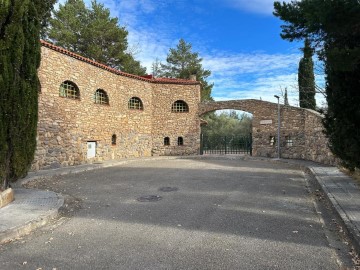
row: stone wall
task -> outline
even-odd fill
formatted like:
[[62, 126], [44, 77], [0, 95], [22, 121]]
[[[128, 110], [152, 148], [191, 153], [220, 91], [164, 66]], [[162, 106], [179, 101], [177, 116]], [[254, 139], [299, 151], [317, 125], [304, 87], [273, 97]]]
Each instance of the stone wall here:
[[[105, 160], [132, 157], [172, 154], [189, 154], [197, 153], [199, 146], [199, 133], [198, 106], [200, 99], [200, 83], [192, 81], [148, 79], [120, 72], [47, 43], [43, 42], [41, 65], [39, 69], [39, 76], [41, 84], [41, 92], [39, 96], [39, 111], [37, 148], [32, 169], [54, 168]], [[59, 87], [65, 81], [70, 81], [76, 84], [80, 92], [80, 99], [72, 99], [59, 96]], [[190, 107], [190, 113], [171, 113], [171, 104], [178, 99], [184, 100]], [[97, 89], [103, 89], [109, 97], [109, 104], [94, 104], [94, 94]], [[143, 104], [143, 110], [128, 109], [128, 100], [133, 97], [139, 97]], [[96, 158], [87, 159], [87, 142], [96, 142]], [[164, 139], [168, 135], [171, 139], [171, 145], [164, 147]], [[178, 146], [176, 142], [180, 135], [184, 140], [184, 145]], [[112, 145], [112, 137], [116, 134], [116, 145]]]
[[[81, 164], [90, 162], [122, 158], [158, 155], [179, 155], [198, 154], [200, 147], [200, 117], [206, 112], [224, 109], [232, 109], [246, 111], [253, 115], [252, 137], [253, 141], [253, 156], [277, 157], [277, 104], [258, 100], [241, 100], [200, 103], [200, 82], [188, 80], [141, 77], [121, 72], [43, 41], [42, 58], [39, 74], [41, 89], [39, 96], [39, 112], [37, 148], [32, 169], [34, 170]], [[281, 137], [280, 141], [281, 157], [286, 158], [305, 159], [334, 165], [336, 160], [329, 150], [326, 137], [322, 131], [321, 116], [316, 112], [295, 107], [281, 105]], [[72, 81], [80, 90], [80, 99], [62, 98], [59, 93], [60, 85], [65, 81]], [[105, 90], [109, 99], [109, 104], [95, 104], [93, 95], [97, 89]], [[186, 101], [189, 112], [171, 112], [172, 104], [178, 100]], [[133, 97], [141, 98], [143, 110], [128, 109], [128, 101]], [[87, 158], [89, 142], [96, 144], [96, 155], [92, 158]], [[116, 134], [116, 145], [112, 141], [112, 136]], [[165, 144], [164, 138], [169, 138], [169, 145]], [[179, 138], [183, 140], [183, 145], [178, 144]]]
[[[323, 132], [322, 120], [322, 116], [318, 113], [314, 111], [296, 107], [280, 105], [280, 116], [281, 120], [280, 131], [280, 153], [282, 158], [303, 159], [334, 165], [336, 161], [328, 146], [328, 141]], [[225, 109], [232, 109], [245, 111], [251, 113], [253, 117], [252, 126], [252, 152], [254, 156], [265, 157], [277, 157], [277, 142], [278, 114], [278, 104], [259, 100], [249, 100], [239, 100], [215, 102], [209, 102], [200, 104], [199, 109], [200, 116], [205, 113], [211, 111]]]
[[[153, 97], [157, 101], [153, 106], [153, 155], [181, 155], [198, 154], [200, 147], [200, 119], [198, 116], [198, 106], [200, 99], [200, 90], [197, 85], [190, 86], [185, 88], [181, 85], [174, 85], [171, 87], [165, 83], [154, 88]], [[184, 100], [189, 106], [189, 113], [176, 113], [169, 110], [174, 102], [178, 100]], [[181, 137], [184, 139], [184, 145], [178, 147], [178, 138]], [[164, 138], [167, 137], [170, 139], [170, 145], [164, 145]]]
[[328, 146], [328, 139], [324, 133], [324, 129], [322, 123], [323, 116], [320, 114], [311, 110], [304, 110], [305, 118], [305, 135], [306, 139], [305, 146], [306, 151], [305, 152], [305, 159], [314, 161], [326, 164], [335, 165], [339, 163], [339, 159], [334, 156], [331, 152]]

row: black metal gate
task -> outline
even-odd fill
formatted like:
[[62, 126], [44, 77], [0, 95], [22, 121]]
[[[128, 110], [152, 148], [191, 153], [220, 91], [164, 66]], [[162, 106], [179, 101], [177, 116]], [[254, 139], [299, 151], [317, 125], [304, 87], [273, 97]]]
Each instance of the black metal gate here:
[[203, 134], [201, 136], [201, 145], [200, 154], [247, 154], [252, 155], [252, 137], [250, 133], [248, 136], [207, 136]]

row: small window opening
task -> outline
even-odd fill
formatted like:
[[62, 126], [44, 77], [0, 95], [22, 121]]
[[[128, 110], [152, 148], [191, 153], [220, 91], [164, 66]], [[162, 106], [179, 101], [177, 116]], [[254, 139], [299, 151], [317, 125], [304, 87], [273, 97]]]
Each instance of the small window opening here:
[[183, 137], [178, 137], [178, 144], [179, 146], [183, 145]]
[[116, 145], [116, 142], [117, 138], [116, 134], [113, 134], [112, 137], [111, 141], [112, 139], [112, 145]]
[[270, 146], [274, 146], [275, 144], [275, 136], [270, 136], [269, 138]]
[[286, 145], [286, 146], [290, 147], [293, 146], [293, 141], [290, 135], [285, 137]]
[[170, 144], [170, 138], [169, 137], [165, 137], [164, 140], [164, 145], [169, 146]]
[[140, 98], [136, 97], [132, 97], [129, 101], [128, 104], [128, 108], [130, 109], [139, 110], [143, 110], [143, 104]]
[[109, 104], [109, 101], [107, 93], [103, 90], [102, 89], [98, 89], [98, 91], [97, 89], [94, 95], [94, 102], [97, 104]]
[[59, 96], [68, 98], [73, 99], [79, 99], [80, 97], [80, 92], [76, 84], [70, 81], [64, 81], [60, 86], [59, 92]]
[[189, 108], [187, 103], [186, 102], [182, 100], [177, 100], [179, 101], [175, 101], [172, 105], [172, 109], [171, 107], [172, 112], [189, 112]]

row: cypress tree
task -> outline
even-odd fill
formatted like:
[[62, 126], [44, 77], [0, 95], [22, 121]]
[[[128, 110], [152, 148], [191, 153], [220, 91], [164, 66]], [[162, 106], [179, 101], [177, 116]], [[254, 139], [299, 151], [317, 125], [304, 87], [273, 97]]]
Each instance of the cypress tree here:
[[282, 27], [281, 37], [290, 41], [308, 38], [317, 48], [319, 59], [325, 62], [326, 96], [328, 107], [324, 121], [325, 130], [329, 140], [329, 145], [333, 153], [342, 160], [343, 164], [350, 169], [360, 168], [360, 97], [359, 93], [360, 85], [360, 15], [360, 4], [358, 0], [304, 0], [287, 3], [274, 2], [274, 14], [286, 23]]
[[289, 106], [288, 96], [287, 89], [288, 88], [285, 88], [284, 99], [284, 105]]
[[298, 77], [299, 95], [299, 99], [300, 107], [305, 108], [311, 109], [315, 110], [316, 105], [315, 96], [315, 80], [313, 68], [314, 68], [312, 57], [313, 56], [313, 52], [308, 39], [305, 39], [305, 45], [303, 49], [302, 49], [304, 54], [303, 58], [299, 61]]
[[40, 30], [44, 24], [44, 20], [48, 15], [55, 0], [5, 0], [0, 2], [0, 83], [1, 87], [0, 96], [0, 184], [3, 189], [7, 188], [10, 182], [26, 175], [33, 159], [36, 144], [38, 101], [38, 92], [40, 88], [39, 81], [37, 75], [37, 69], [40, 64]]

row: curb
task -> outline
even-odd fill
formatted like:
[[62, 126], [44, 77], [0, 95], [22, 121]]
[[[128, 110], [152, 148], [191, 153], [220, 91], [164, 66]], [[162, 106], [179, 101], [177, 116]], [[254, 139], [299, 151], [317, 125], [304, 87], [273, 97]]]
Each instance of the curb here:
[[64, 198], [61, 194], [55, 193], [57, 195], [58, 199], [56, 206], [45, 214], [44, 214], [33, 220], [27, 222], [23, 225], [21, 225], [8, 229], [4, 231], [0, 232], [0, 244], [4, 244], [5, 243], [10, 242], [23, 236], [27, 235], [32, 232], [32, 231], [45, 225], [50, 221], [58, 217], [59, 213], [59, 209], [63, 206], [64, 202]]
[[[314, 167], [296, 162], [296, 160], [288, 159], [268, 159], [252, 157], [255, 161], [256, 159], [260, 160], [277, 163], [278, 162], [294, 166], [296, 166], [302, 170], [306, 173], [310, 173], [315, 179], [317, 183], [323, 192], [326, 198], [331, 204], [335, 211], [334, 211], [338, 216], [345, 233], [349, 238], [357, 254], [360, 254], [360, 234], [357, 229], [341, 206], [338, 202], [334, 196], [328, 189], [322, 178], [315, 171]], [[320, 165], [326, 166], [330, 166], [322, 164]], [[315, 163], [317, 162], [309, 161]]]
[[41, 169], [40, 171], [30, 172], [29, 175], [22, 179], [20, 179], [12, 185], [15, 187], [21, 187], [26, 184], [34, 180], [44, 178], [73, 174], [81, 173], [82, 172], [95, 170], [97, 169], [113, 167], [124, 164], [141, 160], [141, 161], [156, 160], [171, 159], [188, 158], [193, 156], [162, 156], [160, 157], [147, 157], [139, 159], [140, 158], [121, 160], [111, 163], [97, 163], [81, 165], [77, 165], [73, 166], [54, 169], [46, 170], [45, 174], [41, 174]]
[[334, 207], [340, 218], [344, 226], [343, 227], [346, 231], [346, 233], [349, 237], [357, 253], [360, 254], [360, 236], [356, 228], [350, 220], [346, 213], [342, 208], [336, 199], [332, 194], [327, 188], [321, 177], [317, 175], [313, 167], [307, 167], [311, 173], [315, 178], [323, 191], [326, 197], [331, 203], [333, 207]]

